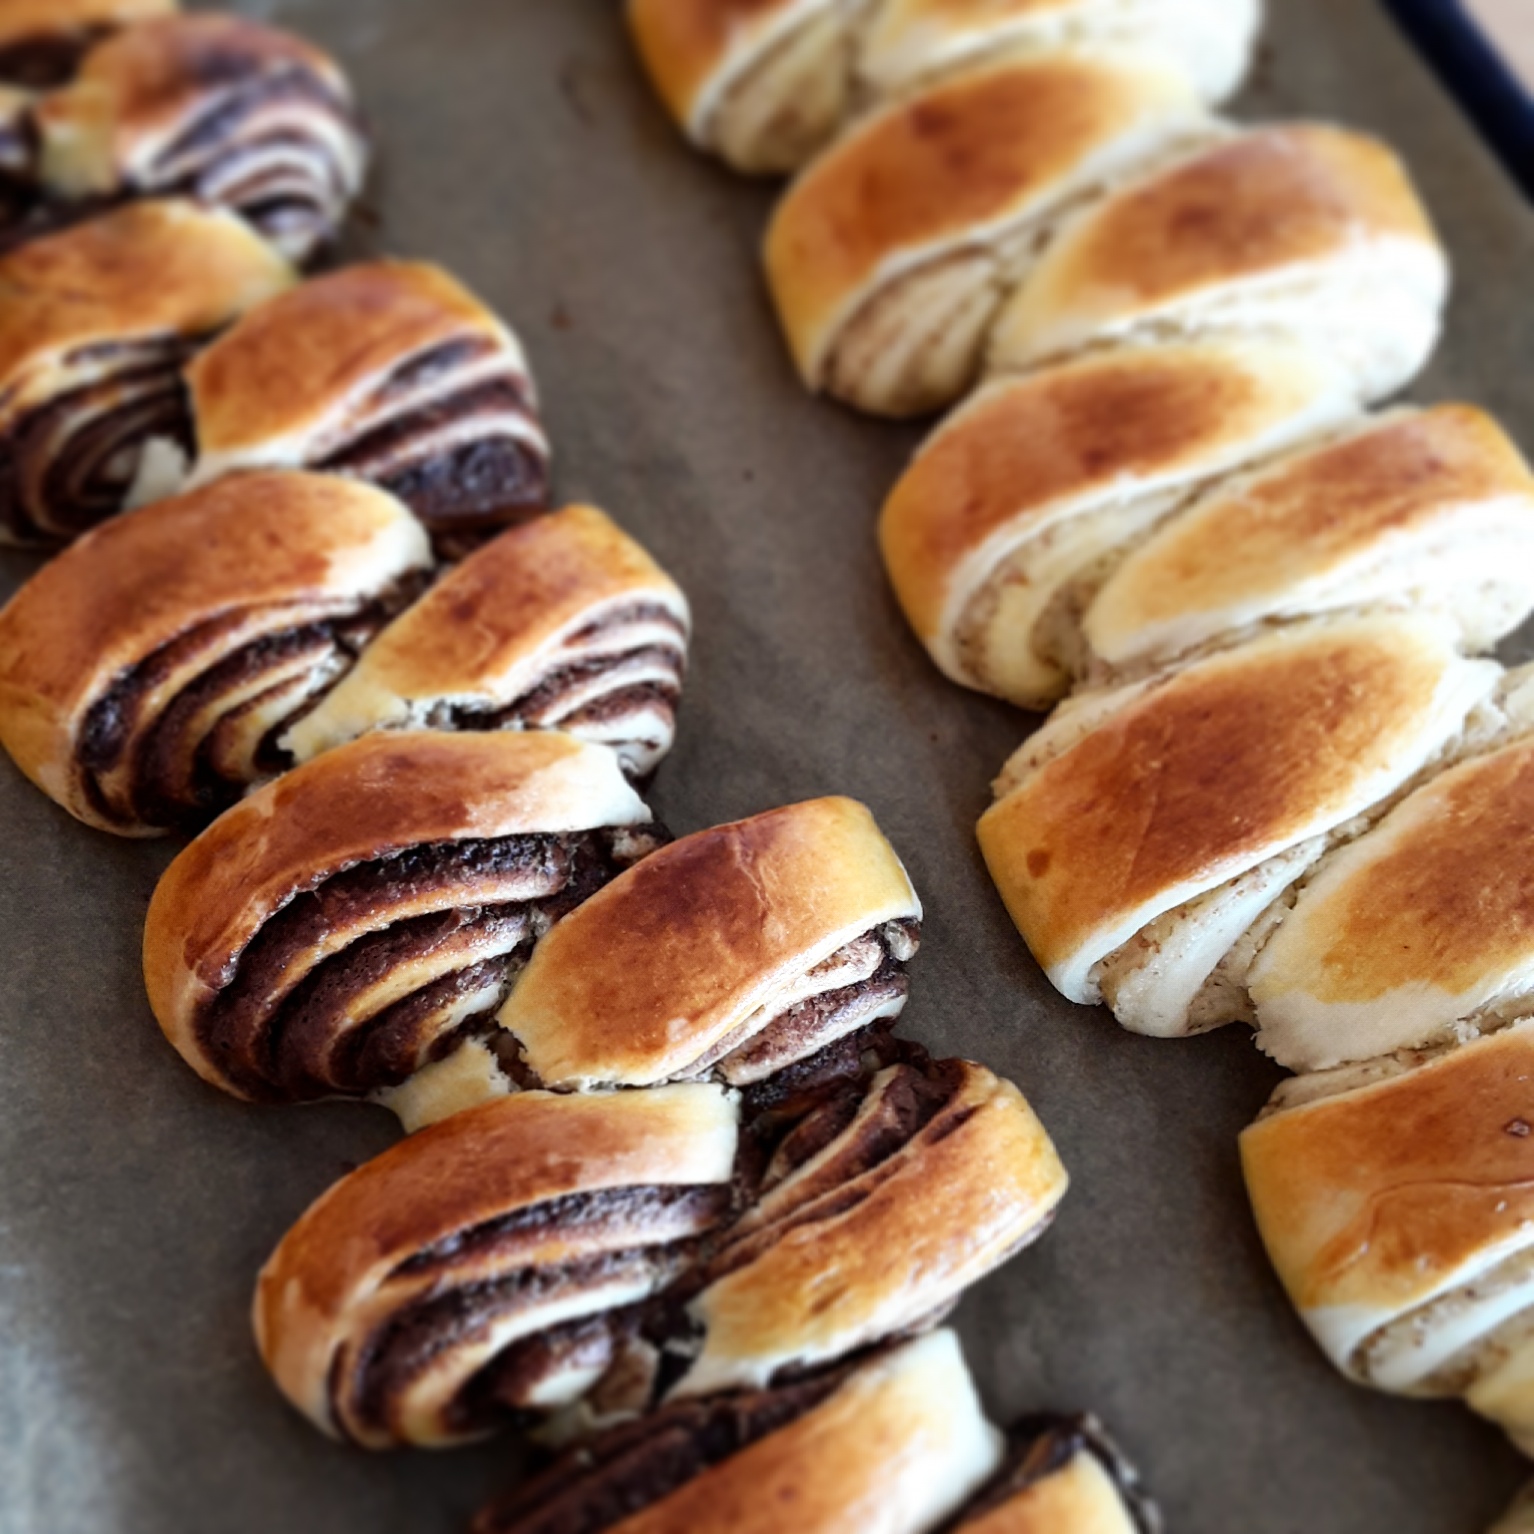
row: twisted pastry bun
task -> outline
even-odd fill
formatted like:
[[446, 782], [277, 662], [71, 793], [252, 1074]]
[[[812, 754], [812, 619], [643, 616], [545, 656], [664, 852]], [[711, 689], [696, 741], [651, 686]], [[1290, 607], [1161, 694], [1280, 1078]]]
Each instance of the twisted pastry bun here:
[[483, 1510], [473, 1525], [474, 1534], [780, 1534], [788, 1521], [799, 1534], [928, 1534], [993, 1473], [1002, 1455], [1000, 1434], [986, 1421], [954, 1334], [942, 1330], [864, 1361], [765, 1390], [676, 1403], [569, 1452], [543, 1473]]
[[1264, 1242], [1292, 1301], [1330, 1359], [1349, 1379], [1382, 1390], [1421, 1397], [1463, 1397], [1473, 1409], [1503, 1426], [1526, 1452], [1534, 1451], [1534, 1072], [1534, 1026], [1526, 1022], [1449, 1052], [1390, 1060], [1287, 1083], [1240, 1143], [1247, 1184]]
[[254, 310], [193, 362], [187, 373], [198, 446], [193, 485], [242, 467], [286, 466], [349, 474], [376, 484], [405, 501], [434, 534], [475, 532], [519, 518], [547, 504], [550, 448], [537, 412], [536, 390], [518, 339], [470, 293], [440, 268], [426, 263], [380, 261], [346, 268], [311, 281]]
[[191, 431], [180, 371], [191, 353], [246, 309], [282, 290], [294, 280], [288, 264], [236, 217], [176, 200], [127, 206], [23, 246], [0, 259], [0, 537], [16, 542], [66, 541], [123, 509], [146, 441], [159, 434], [186, 444]]
[[425, 533], [404, 507], [379, 490], [334, 477], [271, 473], [239, 476], [105, 523], [38, 572], [0, 612], [0, 742], [36, 786], [86, 824], [124, 835], [143, 836], [202, 821], [287, 761], [275, 741], [352, 662], [357, 652], [418, 585], [431, 558]]
[[671, 747], [686, 662], [691, 615], [683, 593], [640, 546], [595, 507], [574, 506], [507, 531], [462, 562], [377, 637], [348, 676], [285, 736], [282, 744], [302, 761], [375, 728], [555, 729], [613, 748], [632, 777], [649, 774]]
[[998, 800], [978, 824], [981, 849], [1012, 917], [1056, 988], [1080, 1004], [1106, 1001], [1126, 1028], [1159, 1036], [1184, 1035], [1250, 1016], [1241, 982], [1272, 905], [1321, 855], [1427, 768], [1472, 745], [1493, 724], [1491, 699], [1501, 668], [1459, 655], [1452, 626], [1430, 615], [1376, 613], [1289, 627], [1147, 683], [1074, 699], [1018, 752], [997, 782]]
[[225, 813], [175, 859], [155, 890], [144, 935], [145, 974], [151, 1005], [169, 1040], [204, 1079], [234, 1095], [260, 1102], [361, 1095], [396, 1084], [491, 1025], [491, 1017], [536, 937], [557, 917], [655, 844], [648, 810], [626, 782], [612, 753], [559, 734], [425, 733], [368, 735], [264, 786]]
[[[1309, 881], [1254, 963], [1248, 981], [1259, 1024], [1259, 1046], [1290, 1069], [1310, 1071], [1468, 1038], [1534, 1010], [1534, 918], [1529, 899], [1528, 849], [1534, 836], [1534, 741], [1526, 739], [1456, 766], [1403, 801], [1376, 828], [1343, 850]], [[1524, 729], [1534, 729], [1534, 688], [1524, 688]]]
[[1003, 61], [933, 85], [863, 118], [808, 168], [778, 204], [764, 250], [768, 277], [791, 350], [806, 385], [877, 414], [908, 417], [951, 403], [973, 382], [990, 329], [1008, 289], [1023, 278], [1071, 205], [1104, 184], [1207, 138], [1213, 127], [1181, 75], [1149, 56], [1063, 52]]
[[1390, 148], [1371, 138], [1321, 124], [1293, 124], [1248, 130], [1152, 172], [1084, 210], [1041, 259], [996, 322], [990, 361], [998, 371], [1035, 367], [1111, 341], [1265, 332], [1287, 336], [1344, 363], [1367, 400], [1390, 394], [1418, 372], [1438, 339], [1449, 280], [1448, 262], [1403, 165]]
[[1010, 1429], [1008, 1457], [1001, 1471], [951, 1527], [950, 1534], [1106, 1534], [1160, 1534], [1163, 1524], [1159, 1511], [1145, 1492], [1138, 1473], [1094, 1416], [1038, 1416], [1025, 1419]]
[[[691, 1341], [670, 1340], [671, 1353], [693, 1354], [671, 1394], [694, 1397], [737, 1388], [758, 1388], [940, 1320], [965, 1290], [1045, 1232], [1067, 1188], [1067, 1174], [1047, 1133], [1016, 1087], [966, 1060], [930, 1061], [909, 1046], [902, 1061], [831, 1095], [778, 1141], [745, 1214], [711, 1244], [711, 1254], [682, 1288], [692, 1293], [677, 1329]], [[760, 1122], [750, 1127], [758, 1136], [771, 1130]]]
[[1327, 443], [1291, 454], [1278, 463], [1216, 487], [1133, 549], [1090, 601], [1079, 623], [1090, 681], [1097, 684], [1243, 638], [1267, 624], [1382, 603], [1443, 611], [1453, 619], [1468, 650], [1488, 649], [1522, 622], [1534, 600], [1534, 477], [1516, 447], [1492, 419], [1472, 407], [1449, 405], [1421, 411], [1404, 410], [1358, 423]]
[[1335, 428], [1356, 411], [1356, 397], [1339, 370], [1315, 354], [1278, 341], [1225, 342], [1123, 349], [984, 387], [929, 438], [884, 505], [878, 530], [886, 567], [907, 618], [940, 669], [953, 681], [1042, 709], [1065, 693], [1081, 663], [1080, 613], [1092, 593], [1139, 537], [1185, 505], [1199, 489], [1234, 470]]
[[856, 1068], [863, 1040], [900, 1014], [909, 988], [904, 966], [919, 942], [920, 903], [898, 858], [865, 807], [851, 800], [825, 797], [686, 836], [630, 869], [547, 934], [498, 1016], [532, 1081], [552, 1087], [640, 1086], [704, 1075], [769, 1096], [796, 1081]]
[[74, 76], [81, 60], [91, 46], [124, 25], [175, 12], [177, 0], [8, 0], [0, 9], [0, 82], [33, 90], [45, 90], [65, 84]]
[[629, 25], [652, 82], [680, 127], [694, 143], [748, 174], [795, 171], [820, 149], [857, 107], [997, 56], [1060, 49], [1136, 48], [1159, 53], [1207, 100], [1219, 100], [1234, 90], [1248, 67], [1258, 22], [1258, 0], [975, 0], [629, 0]]
[[293, 1227], [261, 1272], [253, 1311], [261, 1354], [290, 1401], [326, 1432], [375, 1449], [402, 1443], [439, 1447], [481, 1435], [510, 1413], [553, 1410], [581, 1395], [609, 1362], [625, 1311], [656, 1292], [685, 1265], [696, 1242], [728, 1213], [737, 1139], [736, 1109], [726, 1093], [708, 1085], [679, 1085], [651, 1092], [592, 1097], [525, 1093], [470, 1109], [405, 1141], [333, 1186]]
[[292, 261], [303, 264], [335, 236], [366, 172], [367, 146], [345, 77], [331, 58], [296, 37], [232, 15], [202, 14], [151, 19], [109, 37], [85, 54], [73, 82], [39, 102], [33, 117], [40, 140], [40, 177], [50, 193], [66, 201], [100, 197], [182, 195], [239, 212]]

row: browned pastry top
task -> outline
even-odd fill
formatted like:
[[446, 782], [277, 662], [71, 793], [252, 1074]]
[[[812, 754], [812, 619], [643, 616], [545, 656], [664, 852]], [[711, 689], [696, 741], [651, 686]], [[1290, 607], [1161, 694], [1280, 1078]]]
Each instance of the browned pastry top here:
[[0, 48], [37, 35], [109, 27], [174, 12], [177, 0], [0, 0]]
[[187, 375], [194, 399], [200, 451], [205, 456], [237, 453], [246, 447], [279, 447], [286, 436], [298, 434], [336, 409], [351, 394], [379, 381], [404, 358], [454, 340], [482, 340], [499, 346], [511, 343], [505, 328], [471, 293], [442, 269], [430, 263], [383, 260], [349, 267], [311, 280], [252, 311], [192, 363]]
[[64, 362], [91, 346], [110, 347], [139, 337], [163, 334], [198, 338], [222, 326], [235, 314], [290, 285], [295, 277], [287, 263], [235, 215], [174, 200], [156, 200], [122, 206], [64, 231], [29, 242], [0, 259], [0, 413], [24, 401], [29, 371], [53, 361]]
[[1247, 1129], [1241, 1141], [1248, 1188], [1269, 1253], [1295, 1302], [1303, 1311], [1347, 1307], [1386, 1312], [1405, 1308], [1458, 1274], [1459, 1269], [1518, 1237], [1534, 1220], [1534, 1031], [1525, 1026], [1470, 1044], [1401, 1076], [1339, 1096], [1275, 1113]]

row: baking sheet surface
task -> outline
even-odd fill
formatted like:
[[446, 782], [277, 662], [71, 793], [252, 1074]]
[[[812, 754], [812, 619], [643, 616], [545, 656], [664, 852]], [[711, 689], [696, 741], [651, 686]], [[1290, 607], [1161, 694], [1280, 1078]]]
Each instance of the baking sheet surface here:
[[[613, 0], [294, 0], [246, 7], [334, 47], [353, 74], [381, 140], [383, 165], [356, 248], [435, 257], [456, 270], [521, 329], [543, 386], [566, 498], [594, 497], [643, 538], [690, 592], [699, 622], [679, 745], [653, 792], [658, 811], [679, 832], [832, 790], [865, 798], [910, 866], [929, 916], [905, 1030], [938, 1050], [973, 1054], [1021, 1082], [1061, 1145], [1075, 1184], [1055, 1231], [965, 1300], [958, 1321], [992, 1410], [1093, 1406], [1140, 1459], [1178, 1534], [1477, 1534], [1520, 1482], [1518, 1457], [1462, 1409], [1379, 1399], [1338, 1382], [1291, 1315], [1260, 1253], [1239, 1184], [1234, 1141], [1277, 1079], [1238, 1029], [1182, 1045], [1139, 1040], [1053, 994], [1015, 936], [984, 874], [970, 834], [992, 774], [1034, 721], [943, 683], [903, 628], [874, 557], [873, 513], [917, 437], [807, 399], [793, 382], [758, 283], [754, 251], [771, 197], [684, 150], [632, 65]], [[239, 1106], [200, 1084], [163, 1043], [142, 998], [136, 954], [141, 918], [169, 845], [122, 844], [79, 827], [0, 766], [0, 1529], [51, 1534], [431, 1534], [452, 1529], [516, 1464], [509, 1441], [451, 1454], [375, 1458], [330, 1445], [284, 1406], [255, 1359], [246, 1316], [255, 1269], [289, 1223], [333, 1179], [395, 1138], [383, 1111], [342, 1105], [283, 1112]], [[1244, 114], [1333, 116], [1385, 133], [1411, 160], [1456, 259], [1451, 334], [1417, 395], [1485, 403], [1533, 444], [1534, 216], [1371, 0], [1270, 0], [1269, 40]], [[0, 567], [8, 591], [32, 562], [8, 555]]]

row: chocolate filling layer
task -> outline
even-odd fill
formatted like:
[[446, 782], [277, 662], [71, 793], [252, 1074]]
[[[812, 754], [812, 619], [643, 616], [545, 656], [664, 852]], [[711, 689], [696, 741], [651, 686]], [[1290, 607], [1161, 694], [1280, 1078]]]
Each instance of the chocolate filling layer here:
[[773, 1433], [783, 1430], [828, 1400], [842, 1386], [850, 1370], [842, 1366], [790, 1385], [672, 1405], [561, 1457], [540, 1475], [483, 1510], [473, 1524], [473, 1534], [599, 1534], [667, 1497], [707, 1469], [730, 1458]]
[[648, 828], [422, 844], [334, 872], [293, 894], [235, 959], [222, 987], [198, 1017], [198, 1036], [207, 1055], [241, 1091], [260, 1101], [293, 1101], [340, 1094], [362, 1095], [400, 1082], [471, 1035], [493, 1029], [493, 1016], [537, 936], [556, 920], [658, 844], [665, 832]]
[[55, 89], [68, 83], [74, 78], [86, 53], [115, 29], [112, 25], [104, 23], [49, 31], [15, 39], [0, 47], [0, 83], [35, 90]]

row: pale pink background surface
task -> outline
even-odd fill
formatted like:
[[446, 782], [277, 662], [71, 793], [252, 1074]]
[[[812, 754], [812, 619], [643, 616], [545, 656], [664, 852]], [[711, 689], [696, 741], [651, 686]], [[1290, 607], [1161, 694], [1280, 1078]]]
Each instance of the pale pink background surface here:
[[1499, 46], [1526, 84], [1534, 90], [1534, 0], [1466, 0], [1466, 7]]

